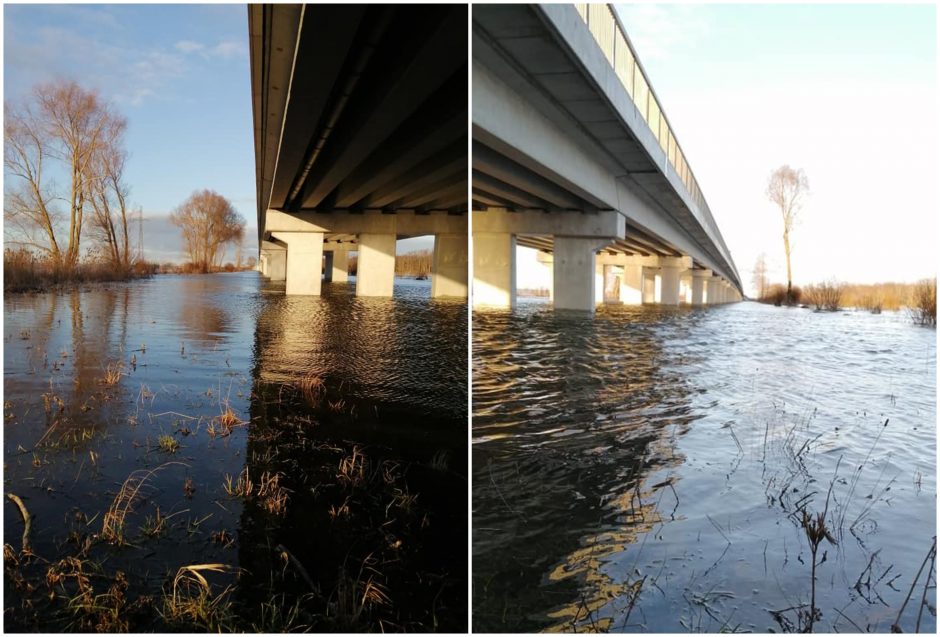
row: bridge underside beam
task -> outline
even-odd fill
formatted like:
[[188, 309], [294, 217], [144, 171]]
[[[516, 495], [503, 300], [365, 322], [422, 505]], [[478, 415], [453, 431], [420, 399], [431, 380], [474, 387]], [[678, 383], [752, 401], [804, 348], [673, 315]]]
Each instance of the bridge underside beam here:
[[337, 211], [330, 213], [320, 213], [310, 212], [290, 213], [273, 210], [268, 210], [266, 232], [318, 232], [356, 235], [363, 233], [394, 234], [401, 237], [442, 234], [467, 234], [467, 218], [464, 214], [399, 212], [392, 214], [385, 214], [380, 211], [368, 211], [358, 214], [345, 211]]

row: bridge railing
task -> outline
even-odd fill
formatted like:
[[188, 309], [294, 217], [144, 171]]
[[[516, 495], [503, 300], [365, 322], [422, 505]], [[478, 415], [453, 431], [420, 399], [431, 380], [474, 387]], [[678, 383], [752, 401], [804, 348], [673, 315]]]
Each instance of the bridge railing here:
[[[717, 231], [717, 226], [691, 169], [656, 96], [619, 19], [610, 5], [581, 3], [574, 5], [641, 115], [661, 147], [669, 164], [686, 187], [687, 191], [708, 223]], [[718, 240], [723, 242], [718, 234]]]

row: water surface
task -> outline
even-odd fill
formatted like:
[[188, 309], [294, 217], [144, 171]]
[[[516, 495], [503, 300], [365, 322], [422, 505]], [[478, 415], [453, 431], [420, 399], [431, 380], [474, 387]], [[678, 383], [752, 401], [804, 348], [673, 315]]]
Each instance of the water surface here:
[[[348, 284], [325, 284], [323, 297], [286, 297], [281, 283], [265, 282], [255, 273], [156, 277], [150, 280], [4, 298], [4, 488], [20, 496], [33, 517], [30, 557], [21, 551], [22, 522], [13, 503], [5, 502], [4, 536], [12, 557], [5, 582], [5, 625], [13, 630], [118, 630], [206, 629], [205, 625], [167, 616], [165, 601], [182, 566], [220, 563], [224, 568], [205, 572], [215, 597], [230, 605], [222, 628], [245, 630], [463, 630], [467, 623], [466, 594], [466, 302], [431, 300], [427, 282], [397, 281], [394, 299], [358, 299]], [[121, 485], [134, 476], [145, 479], [126, 507], [119, 542], [106, 531], [106, 515], [121, 498]], [[111, 619], [93, 606], [116, 607], [118, 619]]]
[[[833, 541], [822, 540], [817, 556], [815, 631], [889, 631], [935, 536], [936, 486], [935, 331], [913, 326], [904, 314], [824, 313], [744, 303], [700, 310], [606, 307], [593, 318], [556, 311], [541, 303], [525, 303], [515, 312], [473, 314], [473, 603], [474, 631], [579, 630], [704, 632], [798, 630], [805, 626], [811, 597], [811, 553], [801, 514], [824, 513]], [[924, 585], [923, 575], [898, 625], [906, 632], [914, 632]], [[935, 616], [923, 610], [920, 631], [935, 632]], [[933, 578], [926, 599], [934, 606]]]

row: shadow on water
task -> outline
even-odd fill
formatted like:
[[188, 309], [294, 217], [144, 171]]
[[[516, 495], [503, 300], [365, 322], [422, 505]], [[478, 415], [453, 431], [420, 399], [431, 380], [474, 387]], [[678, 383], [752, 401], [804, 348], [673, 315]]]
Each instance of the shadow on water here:
[[5, 629], [17, 631], [106, 630], [464, 630], [466, 626], [466, 373], [466, 303], [430, 301], [427, 285], [397, 281], [395, 300], [357, 300], [348, 285], [327, 285], [323, 298], [286, 298], [281, 287], [250, 274], [161, 277], [146, 282], [5, 298], [5, 490], [18, 496], [31, 519], [25, 546], [17, 502], [5, 502]]
[[[918, 329], [899, 316], [856, 314], [825, 315], [742, 304], [703, 311], [604, 307], [594, 318], [555, 312], [541, 304], [526, 304], [514, 313], [475, 313], [473, 344], [473, 615], [476, 630], [651, 631], [887, 631], [896, 621], [904, 631], [934, 631], [933, 607], [935, 597], [928, 553], [935, 530], [935, 351], [932, 332]], [[832, 540], [824, 536], [818, 546], [814, 605], [811, 582], [812, 553], [802, 512], [814, 517], [822, 512]], [[898, 617], [921, 565], [926, 566], [903, 613]]]

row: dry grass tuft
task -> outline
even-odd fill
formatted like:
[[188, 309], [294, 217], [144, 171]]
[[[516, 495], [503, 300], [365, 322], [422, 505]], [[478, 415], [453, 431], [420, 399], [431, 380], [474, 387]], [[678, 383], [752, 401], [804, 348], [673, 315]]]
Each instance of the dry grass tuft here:
[[920, 325], [936, 327], [937, 282], [935, 278], [933, 279], [925, 279], [917, 283], [913, 289], [910, 312], [912, 319], [916, 324]]
[[279, 472], [273, 473], [267, 471], [263, 472], [257, 483], [251, 480], [247, 466], [239, 475], [234, 482], [231, 476], [226, 474], [223, 488], [227, 494], [233, 497], [239, 497], [257, 502], [261, 507], [269, 513], [280, 516], [286, 512], [290, 490], [280, 484], [284, 474]]
[[371, 555], [366, 560], [357, 578], [352, 578], [341, 568], [335, 592], [328, 604], [328, 614], [333, 621], [337, 632], [363, 632], [367, 625], [369, 615], [375, 608], [390, 604], [390, 599], [384, 587], [375, 580], [373, 574], [365, 578], [363, 573], [367, 563], [371, 561]]
[[311, 374], [297, 382], [296, 386], [299, 391], [308, 404], [312, 406], [319, 406], [326, 394], [326, 387], [324, 381], [319, 375]]
[[135, 501], [149, 479], [161, 470], [170, 465], [179, 463], [166, 463], [151, 470], [137, 470], [131, 473], [125, 480], [103, 518], [101, 537], [107, 541], [117, 545], [126, 544], [125, 534], [124, 536], [126, 517], [131, 511]]
[[808, 286], [804, 289], [802, 298], [805, 302], [814, 306], [816, 310], [837, 311], [842, 307], [842, 301], [845, 290], [845, 285], [832, 279], [831, 281], [824, 282]]
[[162, 451], [169, 453], [174, 453], [180, 449], [180, 443], [172, 436], [166, 434], [158, 436], [157, 440], [158, 448]]
[[338, 467], [337, 480], [352, 486], [358, 486], [364, 483], [366, 479], [366, 471], [367, 459], [361, 452], [357, 444], [353, 449], [351, 455], [340, 459]]
[[123, 376], [123, 363], [120, 361], [116, 361], [108, 364], [104, 376], [99, 382], [108, 386], [113, 386], [118, 384]]
[[211, 587], [205, 576], [206, 573], [229, 573], [235, 571], [231, 566], [217, 563], [182, 566], [173, 579], [170, 594], [164, 597], [162, 617], [171, 624], [187, 626], [197, 626], [206, 631], [217, 632], [229, 630], [232, 618], [231, 607], [228, 597], [232, 589], [230, 585], [217, 595], [213, 595]]

